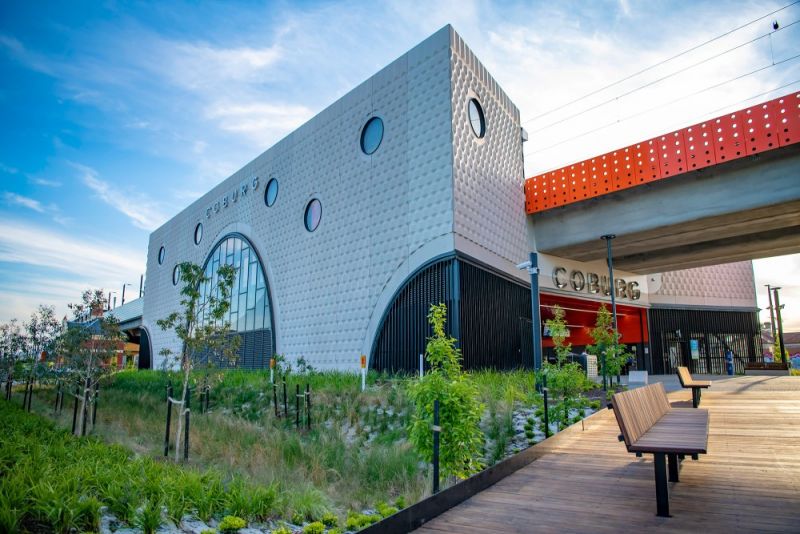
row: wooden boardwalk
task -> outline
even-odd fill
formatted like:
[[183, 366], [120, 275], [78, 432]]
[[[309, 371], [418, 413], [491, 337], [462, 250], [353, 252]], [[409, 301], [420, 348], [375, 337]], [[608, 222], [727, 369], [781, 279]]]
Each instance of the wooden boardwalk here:
[[[611, 410], [603, 410], [537, 446], [542, 451], [537, 460], [489, 488], [427, 523], [417, 531], [432, 534], [448, 533], [617, 532], [675, 531], [690, 532], [800, 532], [800, 377], [738, 377], [714, 382], [702, 395], [701, 407], [710, 411], [709, 451], [697, 461], [685, 460], [680, 474], [681, 482], [670, 485], [670, 518], [657, 518], [652, 454], [639, 459], [626, 451], [623, 443], [618, 442], [619, 429]], [[673, 404], [691, 406], [691, 393], [687, 390], [670, 394]]]

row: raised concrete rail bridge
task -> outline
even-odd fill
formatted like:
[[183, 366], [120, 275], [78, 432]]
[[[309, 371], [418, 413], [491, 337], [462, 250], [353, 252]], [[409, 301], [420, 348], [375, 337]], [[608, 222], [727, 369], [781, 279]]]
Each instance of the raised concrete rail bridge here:
[[532, 250], [580, 261], [604, 260], [606, 251], [600, 236], [614, 233], [614, 265], [623, 270], [645, 274], [800, 252], [800, 91], [527, 179], [525, 183], [526, 210], [532, 223]]

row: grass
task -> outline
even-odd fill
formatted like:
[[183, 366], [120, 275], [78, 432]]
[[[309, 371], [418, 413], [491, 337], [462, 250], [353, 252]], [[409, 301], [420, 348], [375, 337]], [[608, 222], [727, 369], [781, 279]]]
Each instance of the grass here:
[[[413, 503], [424, 496], [429, 487], [427, 469], [420, 469], [418, 456], [403, 438], [409, 413], [402, 380], [370, 374], [368, 391], [361, 393], [359, 376], [342, 373], [318, 373], [288, 378], [289, 417], [275, 418], [268, 372], [227, 371], [208, 376], [211, 387], [211, 413], [199, 414], [198, 396], [194, 395], [191, 425], [189, 466], [221, 473], [227, 478], [235, 477], [261, 488], [272, 488], [278, 496], [271, 505], [272, 516], [288, 519], [298, 515], [309, 521], [321, 519], [328, 511], [344, 519], [348, 510], [359, 510], [373, 506], [377, 500], [393, 500], [399, 497]], [[115, 373], [101, 388], [97, 420], [93, 434], [107, 442], [119, 444], [143, 457], [162, 458], [166, 410], [165, 396], [167, 381], [172, 380], [177, 389], [178, 377], [160, 372], [126, 372]], [[304, 390], [307, 382], [312, 390], [312, 430], [295, 429], [293, 394], [297, 383]], [[51, 418], [55, 392], [50, 387], [36, 390], [33, 406], [34, 411]], [[178, 518], [189, 508], [185, 500], [177, 497], [164, 504], [173, 518]], [[63, 428], [71, 428], [72, 406], [66, 399], [63, 413], [54, 419]], [[219, 506], [214, 502], [195, 502], [200, 518], [210, 517]], [[230, 503], [237, 510], [259, 507], [246, 503]], [[198, 385], [204, 383], [205, 375], [199, 373], [192, 378]], [[173, 434], [177, 415], [173, 412]], [[284, 403], [279, 399], [281, 414]]]
[[[103, 442], [123, 446], [109, 448], [125, 458], [140, 490], [119, 482], [87, 494], [91, 499], [68, 500], [77, 493], [60, 492], [57, 498], [45, 487], [39, 488], [41, 501], [51, 498], [61, 506], [49, 511], [48, 521], [74, 524], [93, 514], [98, 502], [109, 503], [110, 511], [121, 520], [148, 530], [159, 518], [162, 505], [168, 518], [177, 524], [187, 512], [204, 519], [221, 519], [223, 513], [251, 521], [282, 520], [307, 523], [322, 521], [366, 525], [379, 517], [429, 495], [431, 486], [429, 470], [404, 438], [411, 411], [406, 392], [407, 378], [369, 373], [367, 391], [361, 392], [359, 375], [335, 372], [288, 376], [289, 417], [276, 417], [269, 371], [228, 371], [206, 375], [201, 372], [194, 374], [189, 465], [163, 461], [167, 383], [180, 384], [178, 375], [155, 371], [122, 371], [106, 379], [101, 387], [97, 423], [92, 432], [98, 440], [74, 440], [88, 447], [100, 447]], [[471, 374], [486, 410], [482, 424], [487, 440], [485, 460], [489, 466], [507, 457], [515, 433], [514, 416], [519, 409], [535, 410], [541, 408], [541, 398], [534, 390], [534, 374], [529, 371], [500, 372], [484, 371]], [[37, 386], [32, 409], [62, 428], [71, 428], [72, 406], [67, 396], [62, 414], [54, 416], [52, 408], [55, 395], [53, 388]], [[295, 429], [293, 394], [297, 384], [312, 391], [312, 430]], [[199, 386], [207, 382], [211, 387], [211, 412], [199, 413]], [[13, 514], [19, 508], [0, 506], [0, 527], [5, 514]], [[168, 492], [158, 483], [162, 476], [169, 476]], [[282, 387], [278, 389], [279, 413], [283, 413]], [[81, 469], [93, 473], [92, 463], [82, 462]], [[0, 402], [4, 414], [15, 410]], [[21, 405], [21, 392], [15, 395], [14, 402]], [[36, 447], [28, 461], [36, 462]], [[176, 412], [173, 413], [173, 441]]]

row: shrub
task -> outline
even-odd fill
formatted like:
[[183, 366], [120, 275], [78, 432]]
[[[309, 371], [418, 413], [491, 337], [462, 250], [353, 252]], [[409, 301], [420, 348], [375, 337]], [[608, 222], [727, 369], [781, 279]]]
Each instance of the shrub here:
[[387, 505], [385, 502], [381, 501], [376, 504], [376, 508], [381, 517], [385, 518], [394, 514], [398, 512], [398, 508]]
[[456, 340], [445, 333], [447, 309], [444, 304], [431, 305], [428, 319], [433, 331], [426, 347], [426, 359], [431, 367], [429, 372], [409, 386], [409, 395], [414, 404], [414, 412], [409, 431], [409, 440], [427, 463], [433, 459], [433, 441], [431, 429], [433, 421], [434, 401], [439, 400], [440, 412], [439, 424], [444, 429], [440, 437], [440, 468], [443, 476], [453, 476], [464, 479], [480, 470], [483, 444], [483, 435], [479, 425], [484, 406], [478, 400], [478, 390], [461, 368], [461, 351], [455, 346]]
[[218, 526], [219, 531], [226, 533], [234, 533], [238, 531], [246, 526], [246, 521], [239, 517], [229, 515], [224, 517]]
[[272, 530], [272, 534], [293, 534], [291, 529], [284, 525]]
[[528, 439], [533, 439], [535, 434], [533, 430], [531, 429], [527, 429], [529, 430], [526, 430], [525, 434]]
[[325, 531], [325, 525], [322, 523], [317, 521], [307, 524], [303, 529], [303, 534], [323, 534]]
[[394, 506], [401, 510], [407, 507], [405, 499], [403, 496], [399, 496], [395, 501]]
[[325, 526], [330, 527], [337, 527], [339, 523], [339, 518], [335, 513], [327, 512], [322, 516], [321, 521]]
[[292, 513], [291, 518], [291, 523], [295, 524], [296, 525], [302, 525], [305, 521], [305, 516], [301, 513], [296, 511]]
[[347, 517], [345, 524], [345, 528], [349, 531], [355, 531], [360, 530], [361, 526], [358, 515], [352, 515]]

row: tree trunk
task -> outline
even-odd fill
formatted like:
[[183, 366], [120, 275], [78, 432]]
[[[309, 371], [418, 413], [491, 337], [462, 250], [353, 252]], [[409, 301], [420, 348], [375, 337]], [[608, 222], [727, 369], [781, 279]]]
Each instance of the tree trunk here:
[[181, 436], [183, 429], [183, 422], [185, 415], [186, 408], [185, 407], [186, 394], [190, 375], [191, 368], [187, 360], [184, 363], [184, 375], [181, 399], [179, 403], [175, 403], [180, 406], [179, 414], [177, 418], [177, 425], [175, 437], [175, 461], [180, 462], [180, 453], [182, 449], [179, 445], [182, 443]]

